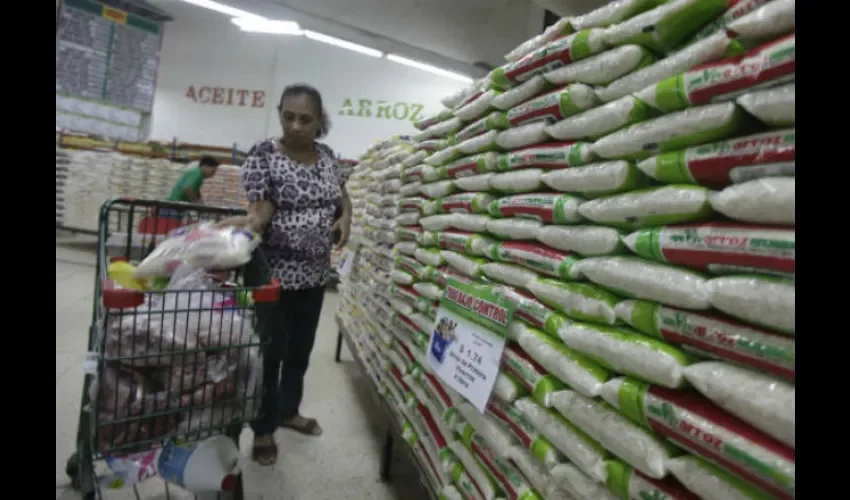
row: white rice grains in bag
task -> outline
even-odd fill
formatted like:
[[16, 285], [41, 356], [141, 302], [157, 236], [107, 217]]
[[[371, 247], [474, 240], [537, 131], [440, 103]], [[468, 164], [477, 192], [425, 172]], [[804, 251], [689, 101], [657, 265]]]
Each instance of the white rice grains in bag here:
[[466, 126], [454, 135], [454, 140], [460, 142], [477, 136], [492, 130], [497, 130], [505, 128], [503, 114], [499, 112], [495, 111]]
[[499, 283], [503, 283], [515, 287], [526, 288], [529, 283], [537, 278], [537, 274], [532, 271], [516, 265], [501, 263], [489, 262], [480, 266], [481, 270], [484, 275], [493, 280]]
[[553, 123], [591, 108], [598, 104], [598, 100], [592, 88], [583, 84], [572, 84], [531, 99], [512, 108], [502, 115], [501, 128], [515, 127], [523, 124], [541, 121], [548, 123]]
[[543, 76], [548, 82], [558, 85], [564, 85], [572, 83], [581, 83], [591, 85], [605, 85], [635, 70], [652, 64], [656, 59], [652, 53], [637, 45], [625, 45], [604, 52], [575, 63], [547, 72]]
[[574, 267], [575, 271], [589, 280], [624, 297], [645, 299], [687, 309], [703, 310], [711, 308], [710, 296], [705, 278], [702, 274], [682, 268], [653, 262], [641, 258], [629, 256], [608, 256], [582, 259]]
[[702, 28], [691, 40], [693, 41], [700, 40], [725, 29], [729, 23], [757, 9], [771, 0], [734, 0], [723, 14], [712, 22]]
[[774, 127], [782, 127], [795, 126], [795, 83], [782, 86], [748, 93], [737, 99], [738, 104], [764, 124]]
[[537, 229], [543, 225], [539, 221], [523, 218], [506, 218], [504, 219], [492, 219], [487, 222], [487, 232], [501, 239], [512, 240], [534, 240]]
[[560, 251], [552, 249], [538, 243], [514, 242], [503, 242], [493, 246], [490, 258], [498, 261], [514, 263], [540, 273], [566, 280], [575, 280], [579, 275], [572, 269], [579, 259]]
[[467, 193], [460, 193], [448, 196], [439, 200], [438, 202], [439, 211], [443, 213], [473, 213], [486, 214], [490, 203], [495, 199], [486, 193], [479, 193], [469, 192]]
[[[444, 178], [457, 179], [475, 175], [491, 171], [495, 169], [498, 156], [496, 152], [487, 152], [465, 157], [455, 160], [440, 168], [439, 176]], [[457, 186], [461, 189], [471, 191], [471, 189], [467, 189]]]
[[460, 143], [455, 147], [459, 153], [457, 156], [467, 155], [471, 155], [498, 150], [500, 146], [497, 140], [500, 134], [500, 132], [496, 130], [492, 130], [468, 139]]
[[550, 473], [554, 482], [556, 483], [571, 496], [568, 498], [592, 500], [620, 500], [620, 497], [615, 495], [598, 480], [593, 479], [570, 463], [566, 463], [557, 465], [551, 469]]
[[419, 220], [419, 224], [427, 231], [442, 231], [451, 227], [455, 214], [438, 214], [424, 217]]
[[[613, 0], [587, 13], [572, 18], [570, 22], [576, 30], [581, 30], [593, 28], [604, 28], [624, 21], [653, 8], [658, 4], [658, 0]], [[572, 13], [572, 9], [567, 9], [566, 12], [555, 12], [566, 17], [568, 13]]]
[[776, 224], [793, 226], [795, 222], [795, 177], [772, 177], [752, 180], [739, 184], [732, 185], [717, 193], [714, 193], [708, 198], [714, 210], [730, 218], [741, 221], [759, 224]]
[[590, 143], [582, 142], [548, 142], [542, 144], [507, 152], [499, 156], [495, 166], [498, 171], [513, 170], [531, 167], [546, 169], [559, 169], [584, 165], [592, 161], [594, 157], [590, 152]]
[[722, 408], [793, 448], [795, 447], [795, 387], [770, 376], [723, 362], [708, 361], [694, 364], [688, 367], [685, 372], [686, 379], [702, 394]]
[[696, 494], [703, 500], [773, 500], [772, 496], [749, 484], [737, 477], [716, 467], [707, 461], [691, 455], [686, 455], [668, 460], [667, 467], [672, 475], [678, 480], [690, 491]]
[[588, 197], [608, 195], [643, 188], [649, 185], [649, 178], [631, 162], [625, 161], [612, 161], [591, 164], [574, 168], [560, 169], [548, 172], [542, 175], [540, 179], [544, 184], [557, 191], [576, 193]]
[[765, 5], [755, 11], [745, 15], [730, 23], [727, 27], [727, 31], [733, 36], [749, 41], [769, 40], [795, 30], [795, 0], [772, 0]]
[[414, 255], [416, 250], [418, 246], [416, 242], [410, 241], [402, 241], [404, 242], [399, 242], [394, 245], [393, 248], [396, 252], [401, 253], [407, 255]]
[[419, 282], [412, 285], [414, 289], [423, 296], [428, 298], [432, 300], [438, 300], [442, 297], [443, 293], [443, 289], [437, 285], [433, 283]]
[[529, 168], [520, 170], [494, 174], [489, 180], [490, 187], [495, 190], [506, 193], [520, 193], [533, 192], [539, 190], [543, 185], [541, 178], [543, 170], [535, 168]]
[[550, 224], [572, 224], [582, 221], [577, 209], [584, 200], [575, 196], [557, 193], [535, 193], [533, 194], [522, 194], [502, 197], [491, 202], [488, 207], [489, 214], [494, 217], [514, 217], [531, 219]]
[[428, 266], [437, 267], [443, 264], [444, 262], [438, 249], [430, 248], [416, 248], [413, 254], [416, 260]]
[[547, 88], [547, 82], [541, 75], [537, 75], [521, 84], [513, 87], [496, 96], [491, 103], [492, 107], [501, 111], [505, 111], [528, 100], [541, 93]]
[[532, 396], [537, 403], [547, 408], [552, 407], [551, 396], [554, 392], [565, 389], [564, 384], [555, 377], [549, 374], [532, 359], [528, 354], [524, 352], [518, 344], [511, 342], [506, 345], [502, 359], [502, 369], [518, 380]]
[[558, 140], [565, 141], [595, 140], [629, 125], [646, 120], [655, 113], [647, 104], [643, 103], [631, 95], [627, 95], [617, 100], [545, 127], [545, 133]]
[[497, 377], [494, 386], [494, 394], [500, 399], [509, 403], [514, 403], [518, 398], [526, 396], [528, 393], [519, 381], [509, 374], [500, 372]]
[[442, 150], [438, 151], [427, 157], [424, 161], [427, 165], [433, 168], [436, 173], [436, 168], [454, 160], [464, 155], [464, 153], [456, 146], [450, 146]]
[[529, 450], [534, 456], [538, 460], [548, 468], [564, 461], [563, 457], [559, 451], [555, 448], [531, 426], [523, 420], [522, 414], [513, 406], [496, 399], [491, 399], [487, 407], [487, 413], [495, 417], [502, 426], [506, 427], [525, 449]]
[[462, 465], [461, 470], [455, 469], [453, 476], [455, 483], [459, 483], [460, 472], [467, 474], [472, 484], [467, 484], [464, 490], [468, 491], [467, 495], [472, 494], [481, 495], [482, 500], [492, 500], [496, 498], [496, 491], [494, 482], [490, 479], [485, 471], [461, 441], [450, 441], [447, 446]]
[[455, 190], [452, 180], [445, 180], [427, 184], [423, 184], [420, 188], [420, 193], [431, 199], [438, 199], [452, 194]]
[[699, 313], [667, 307], [653, 302], [640, 300], [623, 300], [614, 307], [617, 317], [642, 333], [674, 345], [680, 345], [686, 352], [693, 352], [703, 357], [719, 359], [765, 371], [791, 380], [795, 379], [795, 342], [793, 338], [768, 332], [721, 315], [710, 313]]
[[490, 218], [488, 215], [455, 213], [452, 216], [451, 226], [456, 230], [478, 233], [486, 231], [486, 225]]
[[703, 187], [688, 185], [670, 185], [660, 187], [643, 189], [586, 201], [579, 206], [578, 212], [587, 219], [597, 223], [627, 229], [679, 223], [702, 220], [713, 214], [709, 200], [712, 192]]
[[536, 239], [547, 246], [564, 251], [577, 253], [583, 256], [590, 256], [609, 255], [623, 253], [626, 247], [622, 244], [621, 239], [622, 231], [611, 227], [583, 225], [577, 226], [567, 226], [547, 225], [540, 227], [536, 233]]
[[647, 477], [632, 467], [618, 460], [609, 460], [605, 462], [606, 468], [606, 486], [617, 497], [623, 499], [636, 499], [640, 500], [654, 498], [668, 498], [678, 500], [700, 500], [700, 498], [688, 491], [672, 478], [654, 479]]
[[393, 282], [405, 285], [410, 285], [416, 280], [413, 276], [405, 272], [398, 270], [394, 270], [390, 272]]
[[489, 190], [489, 179], [495, 174], [489, 173], [484, 173], [486, 174], [473, 175], [455, 178], [455, 185], [459, 190], [469, 192], [479, 192]]
[[[549, 481], [549, 474], [548, 469], [533, 456], [529, 451], [518, 446], [514, 446], [509, 455], [511, 461], [517, 468], [522, 475], [538, 493], [542, 494], [545, 491]], [[544, 500], [552, 500], [548, 498]]]
[[615, 324], [617, 319], [614, 307], [621, 298], [596, 285], [577, 282], [567, 282], [546, 278], [539, 278], [528, 284], [527, 289], [543, 303], [558, 310], [573, 319], [611, 325]]
[[[547, 132], [547, 123], [543, 122], [537, 122], [535, 123], [530, 123], [506, 130], [497, 133], [495, 140], [497, 146], [504, 150], [513, 150], [541, 143], [549, 139]], [[481, 137], [488, 135], [484, 133]]]
[[732, 316], [766, 328], [790, 335], [795, 335], [795, 284], [793, 280], [759, 275], [744, 275], [715, 278], [704, 284], [708, 299], [712, 306]]
[[481, 266], [488, 263], [486, 260], [474, 257], [467, 256], [450, 250], [444, 250], [441, 253], [446, 262], [452, 267], [465, 275], [473, 278], [477, 278], [481, 276]]
[[[469, 101], [460, 107], [454, 110], [454, 115], [465, 122], [471, 122], [483, 116], [488, 110], [492, 101], [500, 91], [490, 89], [482, 93], [475, 98]], [[448, 133], [453, 133], [457, 131], [454, 130]]]

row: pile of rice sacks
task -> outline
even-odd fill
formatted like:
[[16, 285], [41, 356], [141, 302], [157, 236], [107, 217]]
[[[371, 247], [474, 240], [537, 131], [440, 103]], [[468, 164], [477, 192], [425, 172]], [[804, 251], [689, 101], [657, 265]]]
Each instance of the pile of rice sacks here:
[[[421, 133], [377, 144], [362, 157], [349, 185], [355, 209], [354, 235], [360, 245], [353, 272], [343, 281], [340, 314], [373, 370], [372, 375], [397, 414], [437, 496], [467, 499], [790, 499], [795, 498], [795, 45], [794, 0], [618, 0], [582, 16], [566, 18], [506, 56], [509, 62], [463, 91], [442, 100], [447, 109], [416, 124]], [[498, 380], [486, 413], [482, 415], [430, 371], [425, 355], [440, 297], [449, 278], [478, 284], [517, 304]]]

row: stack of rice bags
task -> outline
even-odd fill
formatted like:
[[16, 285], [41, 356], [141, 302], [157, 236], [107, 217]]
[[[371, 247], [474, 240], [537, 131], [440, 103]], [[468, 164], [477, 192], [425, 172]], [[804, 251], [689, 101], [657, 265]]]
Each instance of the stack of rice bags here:
[[[565, 494], [578, 498], [793, 498], [795, 489], [794, 440], [794, 1], [731, 2], [710, 0], [620, 0], [579, 18], [565, 19], [535, 41], [470, 89], [443, 101], [450, 109], [419, 123], [412, 154], [402, 159], [394, 282], [391, 306], [418, 346], [427, 340], [439, 298], [448, 278], [480, 282], [517, 304], [517, 316], [503, 360], [503, 372], [487, 414], [477, 419], [456, 397], [440, 408], [447, 447], [454, 437], [484, 435], [480, 442], [461, 439], [497, 492], [511, 498], [518, 492], [548, 498]], [[428, 371], [426, 363], [407, 366], [412, 380]], [[462, 463], [471, 479], [481, 471]]]
[[64, 205], [63, 222], [66, 227], [93, 231], [97, 231], [101, 205], [113, 196], [109, 180], [110, 174], [122, 160], [123, 156], [117, 153], [79, 150], [66, 150], [69, 159], [64, 187]]
[[248, 203], [241, 184], [240, 171], [240, 167], [232, 165], [221, 165], [218, 169], [216, 175], [205, 182], [202, 188], [202, 193], [205, 203], [212, 206], [227, 207], [235, 207], [248, 208]]
[[69, 154], [56, 145], [56, 222], [57, 226], [64, 225], [65, 199], [65, 185], [68, 179], [70, 159]]

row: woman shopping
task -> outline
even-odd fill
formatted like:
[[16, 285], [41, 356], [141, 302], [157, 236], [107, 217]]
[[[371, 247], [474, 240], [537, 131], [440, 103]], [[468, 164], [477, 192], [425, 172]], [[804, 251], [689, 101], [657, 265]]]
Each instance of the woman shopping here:
[[252, 458], [264, 466], [276, 463], [278, 452], [273, 433], [279, 426], [317, 437], [322, 431], [318, 422], [299, 413], [304, 387], [304, 379], [318, 326], [325, 288], [330, 276], [330, 260], [334, 234], [338, 233], [340, 247], [346, 244], [349, 232], [351, 207], [344, 185], [346, 179], [332, 150], [316, 140], [328, 134], [329, 123], [319, 92], [308, 85], [292, 85], [283, 90], [278, 110], [284, 136], [259, 141], [249, 152], [241, 171], [242, 182], [250, 204], [248, 216], [227, 219], [221, 223], [246, 227], [263, 235], [261, 247], [282, 289], [270, 335], [270, 344], [264, 359], [264, 392], [259, 417], [252, 425], [255, 435]]

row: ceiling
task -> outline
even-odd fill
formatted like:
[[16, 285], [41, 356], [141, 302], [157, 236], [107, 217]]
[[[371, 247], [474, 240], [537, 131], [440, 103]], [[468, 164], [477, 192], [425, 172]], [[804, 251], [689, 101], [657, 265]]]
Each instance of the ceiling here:
[[[294, 20], [304, 28], [319, 32], [473, 76], [481, 76], [485, 71], [474, 67], [477, 62], [497, 66], [504, 62], [503, 55], [525, 40], [539, 33], [543, 26], [543, 9], [531, 0], [217, 0], [222, 3], [270, 18]], [[601, 0], [543, 0], [543, 4], [561, 3], [577, 13], [583, 13], [608, 1]], [[148, 0], [149, 3], [164, 10], [174, 17], [192, 13], [181, 0]]]

